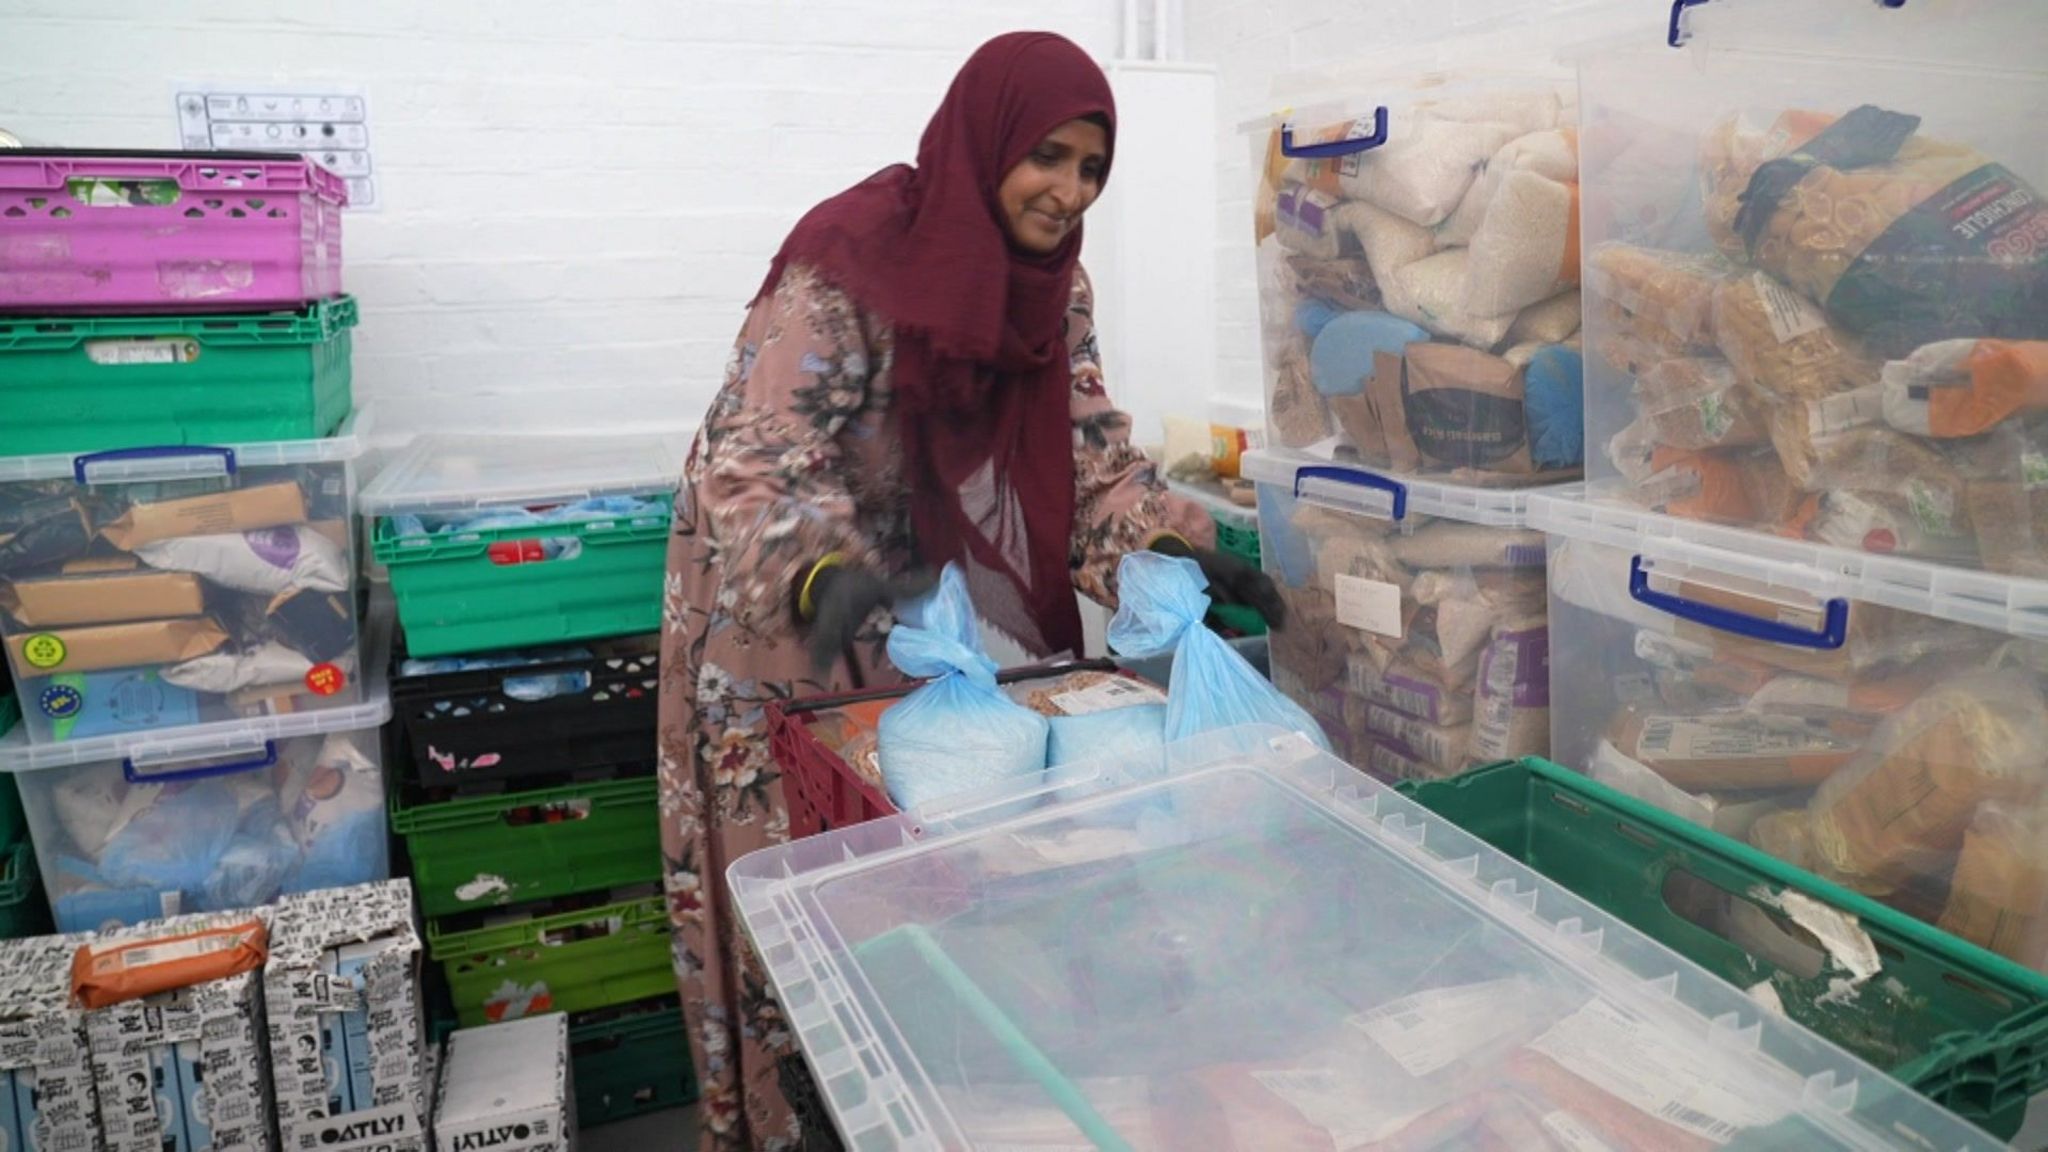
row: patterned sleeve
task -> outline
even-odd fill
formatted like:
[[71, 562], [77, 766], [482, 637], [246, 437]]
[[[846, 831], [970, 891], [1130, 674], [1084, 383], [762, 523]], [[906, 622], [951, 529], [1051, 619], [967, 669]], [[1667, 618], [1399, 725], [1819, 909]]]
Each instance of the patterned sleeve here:
[[1200, 505], [1170, 493], [1152, 461], [1130, 440], [1130, 418], [1114, 406], [1106, 391], [1092, 316], [1092, 285], [1083, 269], [1076, 276], [1066, 325], [1072, 377], [1071, 399], [1077, 491], [1072, 561], [1076, 589], [1105, 606], [1116, 604], [1116, 568], [1124, 554], [1139, 550], [1161, 531], [1175, 531], [1200, 547], [1214, 547], [1214, 524]]
[[848, 297], [805, 268], [791, 268], [770, 296], [754, 305], [726, 369], [726, 387], [706, 420], [700, 443], [698, 495], [725, 572], [733, 615], [747, 626], [772, 628], [790, 620], [790, 591], [795, 580], [821, 557], [837, 552], [854, 562], [871, 562], [873, 549], [860, 531], [838, 434], [867, 405], [871, 372], [869, 339], [861, 314]]

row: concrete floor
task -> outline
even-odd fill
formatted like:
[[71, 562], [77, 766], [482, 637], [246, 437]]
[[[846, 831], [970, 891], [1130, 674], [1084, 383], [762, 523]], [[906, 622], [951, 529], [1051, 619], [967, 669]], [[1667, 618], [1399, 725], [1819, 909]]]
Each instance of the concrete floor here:
[[576, 1152], [684, 1152], [695, 1149], [697, 1141], [697, 1110], [693, 1107], [652, 1114], [591, 1129], [580, 1135]]

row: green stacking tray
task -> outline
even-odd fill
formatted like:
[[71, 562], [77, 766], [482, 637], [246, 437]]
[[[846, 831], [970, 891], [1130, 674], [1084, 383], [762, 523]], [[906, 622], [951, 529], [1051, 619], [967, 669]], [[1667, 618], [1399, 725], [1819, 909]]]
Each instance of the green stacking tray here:
[[[670, 516], [665, 500], [660, 513], [627, 518], [610, 516], [542, 525], [422, 536], [399, 536], [390, 517], [377, 520], [373, 542], [375, 559], [388, 569], [410, 657], [420, 658], [505, 648], [555, 645], [578, 640], [649, 632], [659, 629]], [[579, 553], [570, 558], [513, 562], [523, 543], [574, 537], [581, 542]]]
[[392, 830], [404, 837], [412, 863], [412, 879], [423, 916], [434, 918], [656, 881], [661, 873], [657, 785], [652, 775], [408, 806], [404, 796], [394, 797], [391, 815]]
[[0, 736], [6, 735], [12, 728], [19, 718], [19, 711], [16, 697], [10, 693], [0, 693]]
[[34, 851], [27, 839], [21, 839], [0, 855], [0, 939], [12, 939], [44, 934], [50, 931], [46, 902], [40, 889]]
[[[1212, 511], [1211, 518], [1215, 526], [1218, 550], [1226, 554], [1239, 558], [1256, 570], [1261, 570], [1262, 557], [1260, 536], [1256, 524], [1248, 526], [1228, 520], [1223, 515]], [[1254, 608], [1242, 605], [1215, 605], [1209, 614], [1212, 621], [1231, 631], [1247, 636], [1266, 635], [1267, 624]]]
[[460, 1024], [468, 1027], [554, 1011], [576, 1013], [633, 1002], [672, 992], [675, 987], [668, 918], [662, 896], [652, 896], [556, 913], [543, 906], [527, 916], [464, 931], [448, 931], [433, 921], [427, 927], [430, 956], [442, 963]]
[[[1938, 1104], [2005, 1139], [2021, 1126], [2030, 1097], [2048, 1088], [2048, 978], [1740, 843], [1633, 799], [1555, 764], [1533, 758], [1483, 767], [1445, 781], [1402, 783], [1399, 789], [1416, 801], [1741, 989], [1769, 982], [1791, 1019], [1881, 1068]], [[1830, 987], [1844, 975], [1806, 932], [1773, 906], [1790, 891], [1854, 916], [1882, 958], [1882, 972], [1847, 996]], [[1743, 933], [1747, 948], [1722, 933], [1731, 925]]]
[[352, 337], [358, 311], [353, 297], [338, 297], [291, 311], [183, 316], [0, 318], [0, 409], [11, 414], [0, 422], [0, 456], [55, 454], [183, 444], [228, 444], [317, 439], [329, 436], [349, 415], [352, 405]]
[[579, 1126], [586, 1128], [691, 1104], [699, 1096], [680, 1005], [672, 994], [654, 1000], [577, 1014], [570, 1019], [570, 1054], [575, 1085]]

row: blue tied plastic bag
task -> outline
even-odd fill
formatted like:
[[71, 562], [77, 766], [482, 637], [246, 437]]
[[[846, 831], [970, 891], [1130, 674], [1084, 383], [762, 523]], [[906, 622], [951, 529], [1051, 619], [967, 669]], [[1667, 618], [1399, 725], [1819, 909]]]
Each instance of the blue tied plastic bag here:
[[1195, 561], [1146, 552], [1127, 554], [1119, 568], [1120, 607], [1109, 627], [1108, 642], [1120, 655], [1133, 657], [1173, 651], [1164, 737], [1171, 743], [1213, 730], [1244, 725], [1272, 725], [1302, 733], [1328, 751], [1329, 746], [1320, 726], [1309, 714], [1286, 697], [1203, 622], [1210, 606], [1206, 579]]
[[997, 665], [982, 650], [978, 623], [961, 570], [949, 564], [935, 589], [890, 634], [887, 648], [890, 659], [905, 675], [932, 679], [882, 715], [879, 732], [879, 766], [888, 795], [899, 808], [907, 809], [1008, 778], [1041, 771], [1046, 763], [1048, 726], [1045, 718], [1011, 700], [996, 683]]

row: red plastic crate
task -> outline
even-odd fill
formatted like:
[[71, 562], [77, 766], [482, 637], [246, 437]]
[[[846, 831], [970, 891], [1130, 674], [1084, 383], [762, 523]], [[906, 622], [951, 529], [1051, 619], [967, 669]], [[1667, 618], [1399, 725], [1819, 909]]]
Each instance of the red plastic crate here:
[[[811, 697], [786, 703], [770, 703], [766, 710], [771, 754], [781, 773], [793, 840], [895, 814], [899, 811], [880, 788], [872, 785], [811, 733], [808, 715], [852, 704], [904, 697], [923, 683], [914, 682], [899, 687]], [[1131, 674], [1110, 661], [1100, 660], [1016, 669], [999, 674], [998, 681], [1004, 685], [1089, 671]]]
[[37, 312], [226, 311], [278, 308], [341, 293], [341, 211], [347, 200], [343, 178], [299, 156], [247, 153], [100, 152], [77, 150], [0, 150], [0, 310]]

